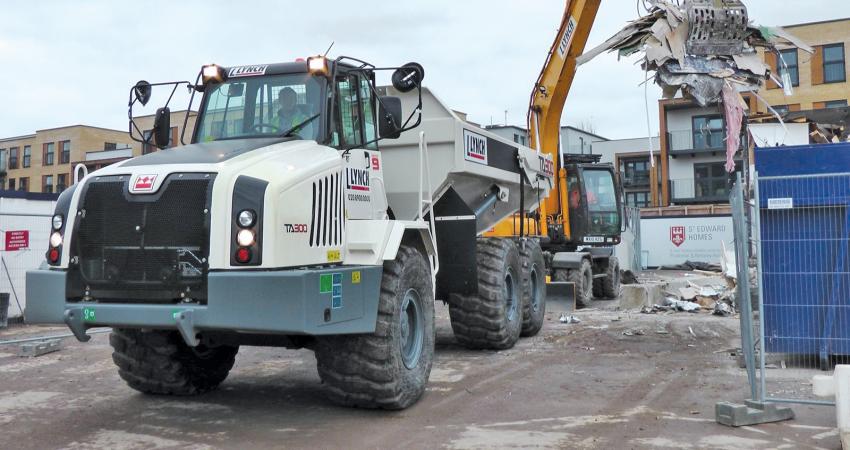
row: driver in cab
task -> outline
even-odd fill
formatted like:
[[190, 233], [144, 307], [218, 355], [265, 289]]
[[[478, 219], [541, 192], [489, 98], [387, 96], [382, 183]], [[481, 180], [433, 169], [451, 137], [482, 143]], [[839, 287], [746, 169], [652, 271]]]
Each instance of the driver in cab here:
[[[294, 89], [290, 87], [285, 87], [278, 92], [278, 103], [280, 107], [277, 112], [277, 125], [281, 132], [288, 130], [301, 123], [309, 118], [297, 105], [297, 95]], [[309, 136], [313, 135], [306, 129], [310, 126], [305, 126], [298, 134]]]

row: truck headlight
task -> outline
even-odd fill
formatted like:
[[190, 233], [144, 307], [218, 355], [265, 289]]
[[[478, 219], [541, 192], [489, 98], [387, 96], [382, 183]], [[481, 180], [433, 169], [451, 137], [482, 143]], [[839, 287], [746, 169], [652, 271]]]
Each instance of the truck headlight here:
[[256, 216], [254, 212], [250, 210], [244, 210], [239, 213], [238, 218], [238, 222], [240, 227], [244, 228], [248, 228], [254, 225], [255, 220]]
[[53, 229], [57, 231], [61, 229], [64, 223], [64, 217], [60, 214], [55, 214], [52, 219], [52, 225]]
[[245, 247], [249, 247], [253, 245], [255, 241], [255, 236], [253, 230], [244, 229], [239, 231], [237, 235], [237, 242], [240, 246]]

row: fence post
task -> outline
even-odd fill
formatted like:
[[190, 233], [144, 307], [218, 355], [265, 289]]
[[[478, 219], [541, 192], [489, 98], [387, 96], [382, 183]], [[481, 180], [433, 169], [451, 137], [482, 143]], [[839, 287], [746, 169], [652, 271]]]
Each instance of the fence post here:
[[744, 199], [744, 191], [740, 173], [736, 177], [736, 181], [730, 194], [730, 205], [732, 210], [736, 257], [737, 283], [737, 301], [739, 312], [742, 343], [750, 391], [750, 399], [741, 404], [726, 402], [718, 402], [715, 407], [716, 421], [721, 424], [735, 427], [786, 420], [794, 418], [794, 413], [790, 408], [777, 406], [776, 404], [759, 401], [756, 385], [754, 347], [752, 321], [752, 308], [749, 279], [749, 260], [750, 234], [746, 218], [746, 210], [749, 206]]

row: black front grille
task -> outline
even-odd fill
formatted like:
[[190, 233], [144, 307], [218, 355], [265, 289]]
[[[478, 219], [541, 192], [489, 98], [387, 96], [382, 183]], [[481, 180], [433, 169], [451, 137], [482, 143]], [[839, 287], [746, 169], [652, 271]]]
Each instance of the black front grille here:
[[206, 297], [205, 293], [209, 242], [209, 213], [213, 174], [172, 174], [166, 178], [156, 194], [130, 194], [128, 188], [130, 176], [103, 177], [87, 182], [81, 195], [72, 255], [77, 257], [73, 268], [80, 278], [78, 285], [81, 290], [88, 291], [92, 297], [107, 297], [116, 301], [122, 297], [170, 300], [185, 296], [193, 298]]

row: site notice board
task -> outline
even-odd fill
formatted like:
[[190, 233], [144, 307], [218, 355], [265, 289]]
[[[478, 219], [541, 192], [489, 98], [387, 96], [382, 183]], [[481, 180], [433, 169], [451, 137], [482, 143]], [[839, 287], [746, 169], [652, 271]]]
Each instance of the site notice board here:
[[4, 234], [4, 251], [15, 251], [29, 248], [29, 230], [7, 230]]
[[681, 264], [687, 261], [719, 264], [723, 253], [724, 243], [727, 249], [731, 249], [734, 236], [731, 215], [716, 216], [645, 217], [641, 218], [640, 227], [642, 262], [648, 267], [656, 267]]

